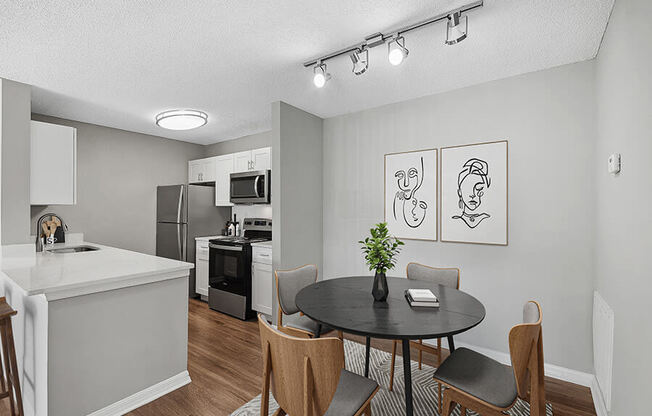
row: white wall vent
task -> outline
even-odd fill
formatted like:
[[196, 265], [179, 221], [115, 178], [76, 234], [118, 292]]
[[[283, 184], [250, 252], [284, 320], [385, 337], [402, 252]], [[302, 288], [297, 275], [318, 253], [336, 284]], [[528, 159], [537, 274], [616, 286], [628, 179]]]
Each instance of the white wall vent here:
[[607, 410], [611, 410], [612, 370], [613, 361], [614, 329], [614, 312], [596, 290], [594, 293], [593, 316], [593, 344], [594, 366], [595, 373]]

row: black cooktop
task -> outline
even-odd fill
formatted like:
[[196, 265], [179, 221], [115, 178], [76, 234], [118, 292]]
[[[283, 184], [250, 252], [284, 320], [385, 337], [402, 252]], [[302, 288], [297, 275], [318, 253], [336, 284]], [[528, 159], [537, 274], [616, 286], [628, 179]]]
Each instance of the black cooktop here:
[[235, 245], [243, 245], [260, 242], [268, 241], [272, 240], [270, 238], [256, 237], [248, 238], [250, 237], [237, 237], [227, 237], [211, 240], [209, 241], [214, 244]]

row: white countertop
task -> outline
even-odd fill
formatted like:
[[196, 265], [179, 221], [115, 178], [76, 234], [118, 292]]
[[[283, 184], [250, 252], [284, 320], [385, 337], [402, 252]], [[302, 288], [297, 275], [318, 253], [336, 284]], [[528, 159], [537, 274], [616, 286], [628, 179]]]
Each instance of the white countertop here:
[[272, 246], [272, 241], [270, 240], [271, 241], [267, 241], [252, 243], [251, 246], [254, 247], [266, 247], [271, 248]]
[[48, 300], [52, 300], [149, 283], [186, 276], [189, 270], [193, 268], [193, 264], [87, 242], [65, 242], [50, 248], [62, 248], [82, 245], [97, 246], [101, 250], [75, 253], [52, 253], [48, 251], [36, 253], [34, 245], [21, 245], [3, 246], [0, 255], [0, 271], [10, 278], [29, 295], [45, 294]]

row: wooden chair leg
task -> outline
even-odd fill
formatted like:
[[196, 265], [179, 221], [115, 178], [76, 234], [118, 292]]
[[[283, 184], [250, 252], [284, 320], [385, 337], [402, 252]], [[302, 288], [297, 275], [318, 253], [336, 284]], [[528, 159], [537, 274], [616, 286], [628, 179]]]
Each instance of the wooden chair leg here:
[[[422, 368], [422, 351], [423, 350], [419, 349], [418, 356], [418, 369], [421, 370]], [[419, 344], [422, 345], [423, 345], [423, 340], [419, 340]]]
[[461, 405], [460, 416], [466, 416], [466, 407], [462, 406]]
[[395, 367], [395, 362], [397, 345], [397, 341], [395, 339], [392, 343], [392, 356], [391, 361], [390, 378], [388, 391], [393, 391], [393, 386]]
[[338, 338], [341, 340], [345, 339], [343, 337], [343, 331], [337, 331], [338, 335]]
[[443, 416], [450, 416], [455, 407], [456, 407], [457, 403], [454, 402], [450, 396], [450, 389], [449, 389], [444, 392], [444, 396], [443, 401], [444, 401], [443, 408], [443, 412], [440, 414]]
[[370, 402], [364, 412], [366, 416], [372, 416], [371, 404]]
[[10, 357], [10, 361], [12, 369], [12, 375], [14, 384], [16, 404], [18, 409], [18, 416], [24, 416], [24, 414], [20, 384], [15, 347], [13, 335], [12, 323], [9, 317], [6, 323], [5, 328], [8, 335]]
[[6, 330], [6, 325], [5, 320], [0, 320], [0, 337], [2, 346], [3, 362], [3, 369], [5, 379], [6, 377], [8, 395], [10, 407], [10, 415], [12, 416], [16, 414], [15, 412], [13, 390], [10, 361], [9, 356], [8, 342]]
[[287, 414], [283, 409], [279, 408], [273, 415], [274, 416], [286, 416]]

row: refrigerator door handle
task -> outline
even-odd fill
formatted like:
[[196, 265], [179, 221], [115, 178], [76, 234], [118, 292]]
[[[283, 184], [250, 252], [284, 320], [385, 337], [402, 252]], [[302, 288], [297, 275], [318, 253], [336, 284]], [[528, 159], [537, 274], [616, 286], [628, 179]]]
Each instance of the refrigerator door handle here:
[[179, 260], [184, 261], [186, 260], [183, 252], [182, 241], [182, 224], [178, 223], [180, 224], [177, 224], [177, 240], [178, 246]]
[[182, 186], [180, 186], [180, 192], [178, 200], [178, 201], [177, 222], [180, 223], [182, 222], [182, 217], [181, 219], [183, 201], [184, 187]]

